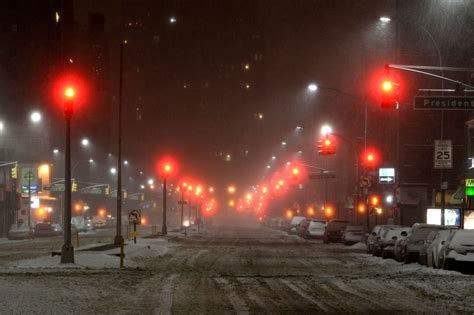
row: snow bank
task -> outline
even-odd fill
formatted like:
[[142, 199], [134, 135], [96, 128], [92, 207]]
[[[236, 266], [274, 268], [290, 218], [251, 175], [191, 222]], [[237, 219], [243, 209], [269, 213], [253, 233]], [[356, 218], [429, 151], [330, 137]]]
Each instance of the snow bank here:
[[379, 257], [372, 256], [366, 255], [361, 257], [367, 264], [384, 265], [391, 269], [396, 273], [415, 273], [420, 274], [443, 275], [450, 275], [463, 276], [463, 274], [459, 272], [440, 269], [436, 269], [421, 265], [417, 263], [405, 264], [396, 261], [392, 259], [383, 259]]
[[365, 249], [363, 250], [367, 249], [367, 247], [365, 243], [358, 242], [358, 243], [352, 245], [347, 248], [354, 249]]
[[[9, 264], [7, 268], [1, 271], [7, 272], [22, 271], [34, 272], [34, 270], [40, 271], [53, 270], [57, 271], [60, 270], [64, 271], [82, 269], [116, 269], [120, 267], [120, 248], [116, 248], [104, 251], [92, 251], [89, 249], [105, 245], [103, 243], [99, 244], [92, 244], [76, 249], [74, 254], [75, 260], [75, 264], [60, 264], [60, 256], [46, 256], [30, 259], [20, 260]], [[124, 264], [126, 268], [135, 268], [142, 267], [144, 258], [156, 258], [165, 255], [169, 250], [169, 243], [167, 239], [139, 239], [137, 245], [132, 242], [127, 244], [124, 248], [125, 255]]]

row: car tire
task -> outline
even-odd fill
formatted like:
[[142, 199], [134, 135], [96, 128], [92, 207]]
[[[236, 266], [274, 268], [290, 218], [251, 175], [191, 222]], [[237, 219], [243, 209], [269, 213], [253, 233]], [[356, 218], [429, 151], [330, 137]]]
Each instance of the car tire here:
[[424, 256], [420, 255], [418, 261], [419, 264], [422, 265], [427, 265], [427, 260], [426, 256]]

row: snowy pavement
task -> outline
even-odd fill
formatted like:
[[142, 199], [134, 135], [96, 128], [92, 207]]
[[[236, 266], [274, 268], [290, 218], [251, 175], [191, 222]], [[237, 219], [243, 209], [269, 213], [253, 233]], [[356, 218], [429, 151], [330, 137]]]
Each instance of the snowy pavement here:
[[474, 276], [461, 274], [453, 271], [434, 270], [417, 264], [404, 265], [396, 262], [366, 255], [361, 244], [348, 247], [338, 244], [323, 244], [318, 241], [307, 241], [265, 228], [212, 228], [186, 237], [178, 235], [155, 239], [139, 239], [137, 245], [126, 245], [126, 270], [118, 270], [116, 249], [102, 252], [76, 251], [77, 266], [73, 268], [58, 267], [59, 258], [33, 257], [0, 264], [0, 309], [6, 313], [129, 313], [136, 314], [201, 313], [317, 313], [321, 312], [340, 313], [387, 312], [406, 313], [419, 312], [442, 313], [474, 313]]

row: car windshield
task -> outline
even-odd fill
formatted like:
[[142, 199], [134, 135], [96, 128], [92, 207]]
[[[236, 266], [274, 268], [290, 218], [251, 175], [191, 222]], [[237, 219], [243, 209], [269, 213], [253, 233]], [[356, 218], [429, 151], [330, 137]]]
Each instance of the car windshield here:
[[362, 227], [364, 226], [347, 226], [346, 229], [347, 232], [362, 232], [364, 228]]
[[458, 245], [465, 246], [473, 246], [474, 248], [474, 230], [458, 230], [454, 235], [451, 241], [451, 245], [456, 246], [460, 246]]
[[309, 225], [310, 229], [324, 229], [326, 227], [326, 223], [319, 221], [311, 221]]
[[346, 221], [331, 221], [328, 225], [328, 230], [341, 230], [345, 228], [348, 224], [350, 222]]

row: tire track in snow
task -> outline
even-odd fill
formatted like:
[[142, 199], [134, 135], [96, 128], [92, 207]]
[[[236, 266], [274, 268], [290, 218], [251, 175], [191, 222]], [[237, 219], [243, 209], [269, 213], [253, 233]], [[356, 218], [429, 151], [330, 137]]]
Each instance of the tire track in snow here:
[[236, 280], [246, 287], [247, 294], [248, 298], [260, 307], [261, 308], [266, 310], [267, 306], [262, 300], [257, 293], [258, 293], [260, 287], [259, 283], [254, 280], [256, 279], [242, 278], [237, 278]]
[[173, 285], [174, 281], [180, 276], [177, 274], [173, 274], [164, 280], [164, 281], [162, 285], [162, 289], [159, 296], [159, 305], [158, 307], [154, 309], [153, 314], [161, 315], [165, 315], [171, 314], [171, 309], [173, 302]]
[[195, 264], [197, 259], [204, 254], [209, 252], [210, 251], [206, 249], [202, 249], [200, 250], [189, 258], [186, 264], [186, 265], [191, 267], [195, 267], [194, 264]]
[[289, 281], [290, 280], [284, 279], [280, 279], [280, 282], [284, 283], [284, 284], [301, 297], [306, 300], [312, 304], [316, 305], [319, 309], [325, 312], [329, 312], [329, 309], [310, 295], [305, 292], [299, 287]]
[[215, 278], [214, 279], [224, 290], [227, 294], [227, 297], [229, 300], [234, 309], [237, 314], [249, 314], [249, 310], [247, 305], [243, 299], [241, 299], [235, 290], [233, 286], [234, 285], [231, 285], [227, 279], [221, 277]]

